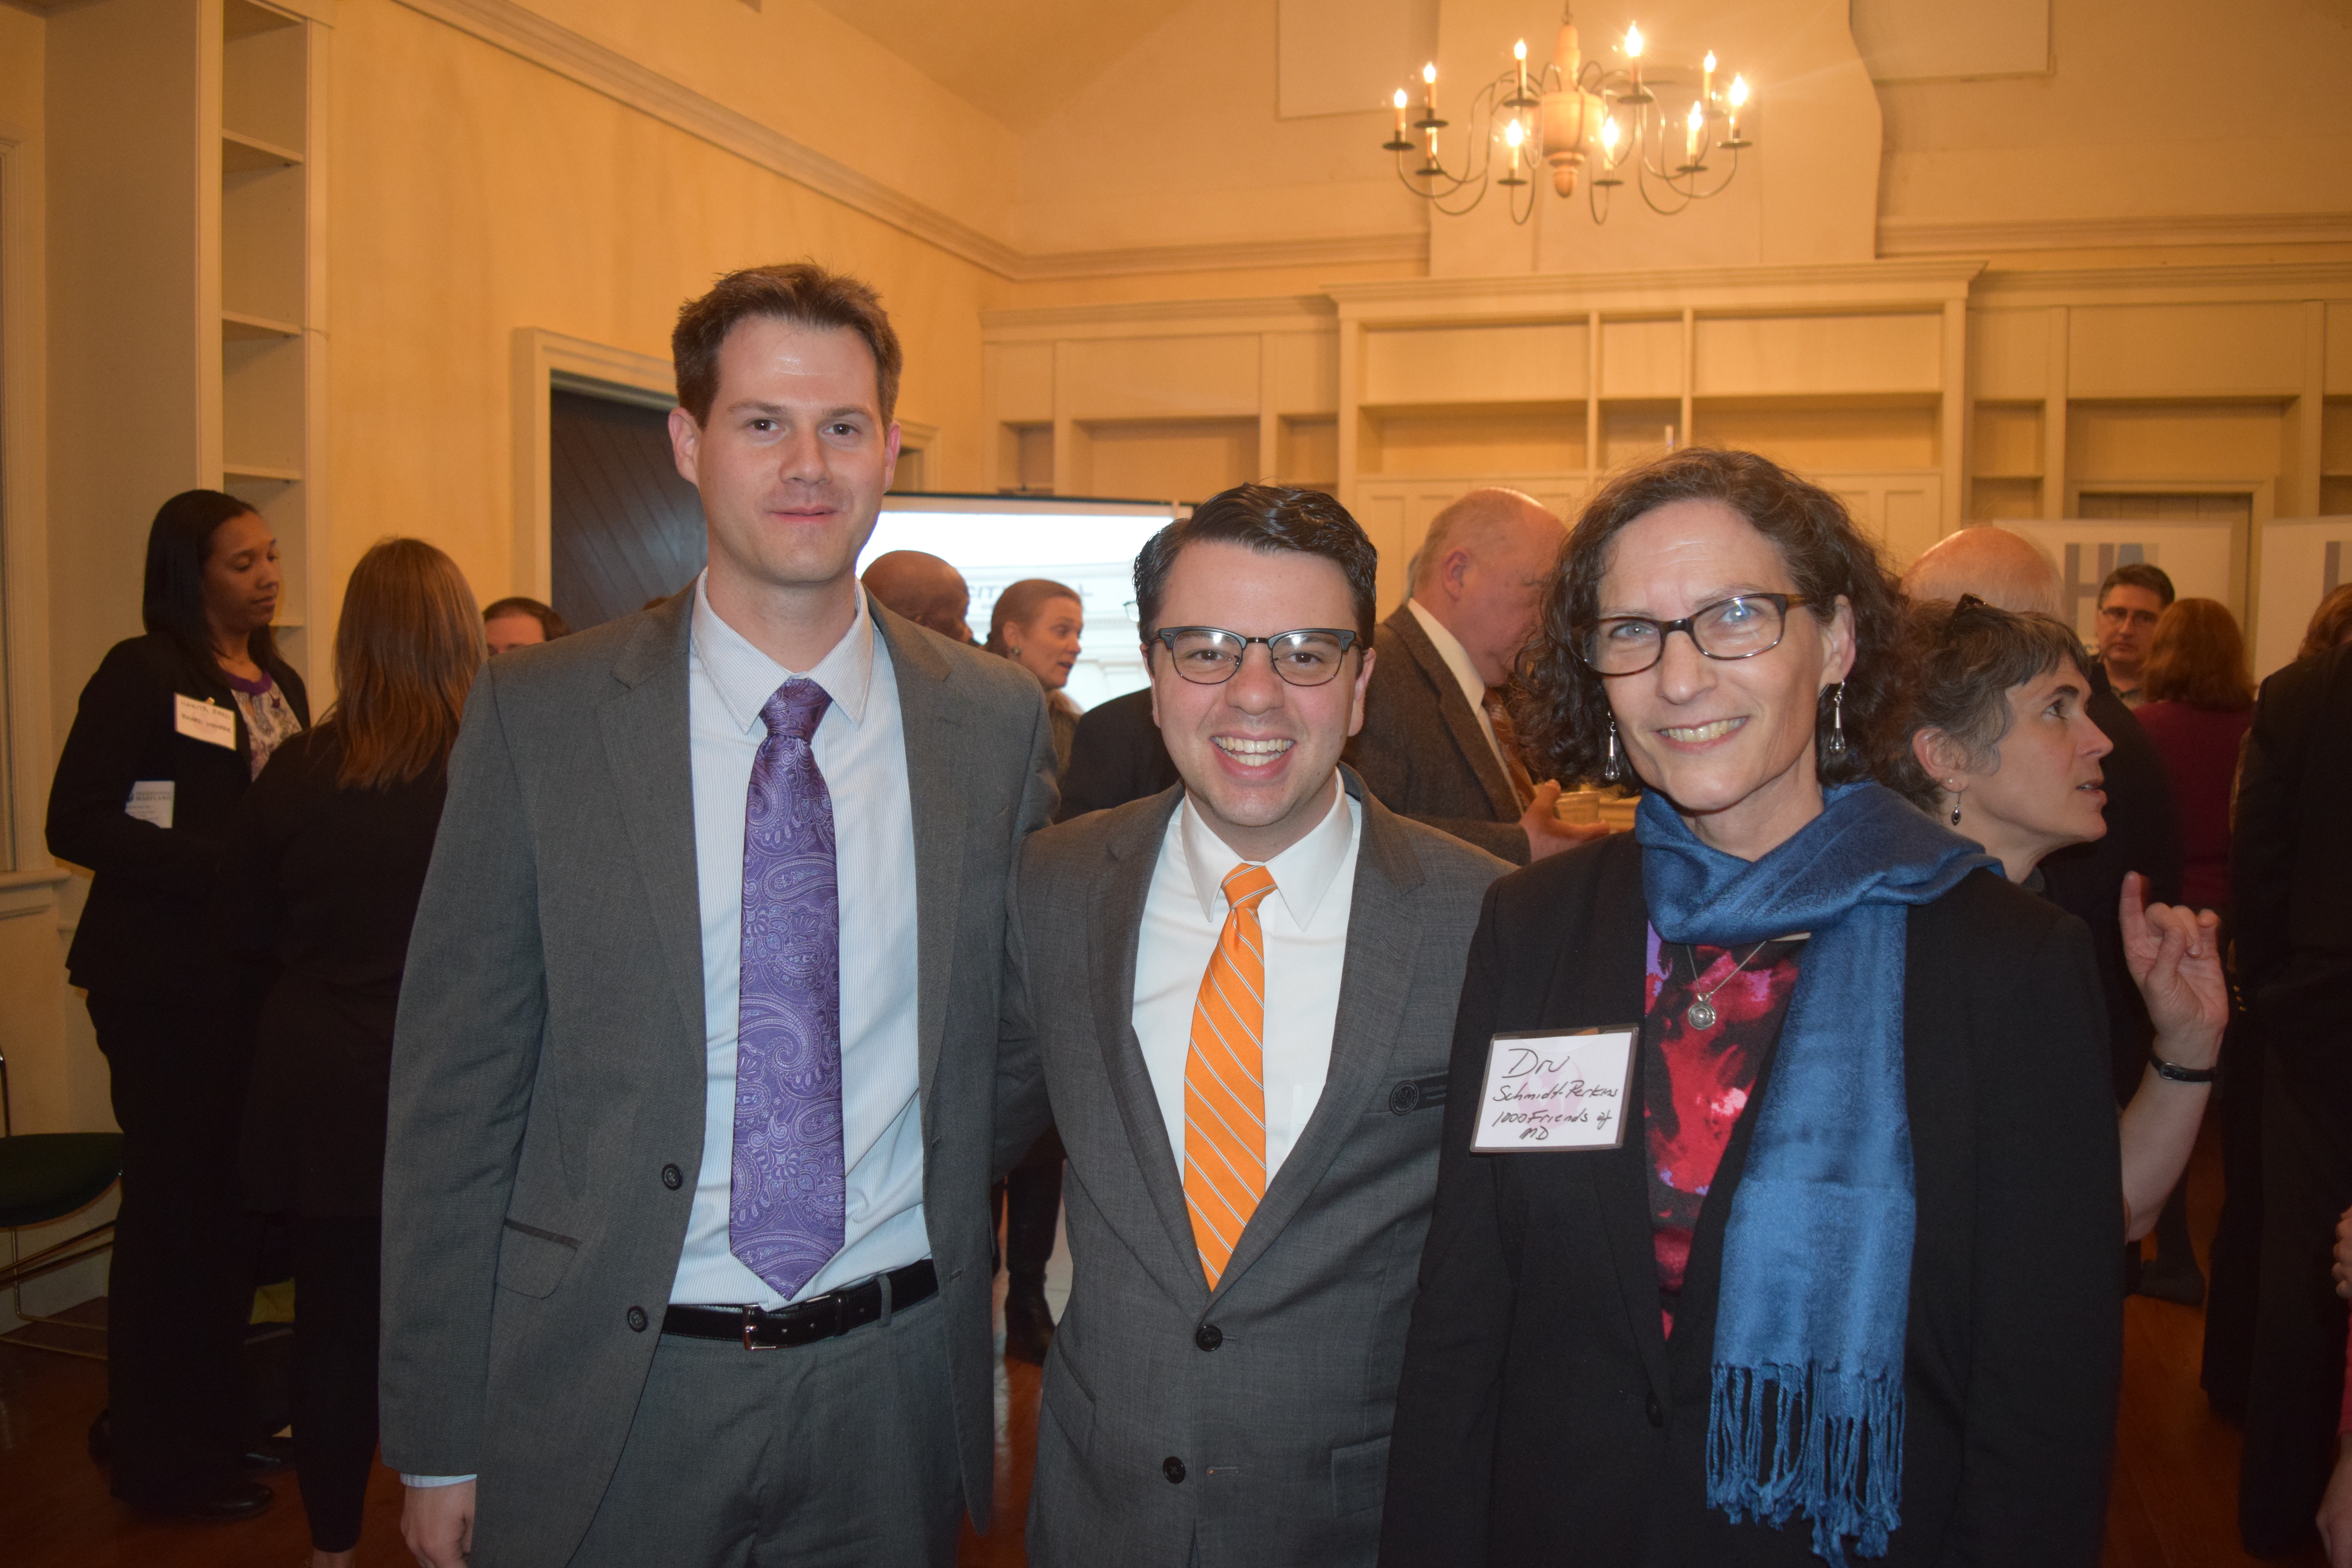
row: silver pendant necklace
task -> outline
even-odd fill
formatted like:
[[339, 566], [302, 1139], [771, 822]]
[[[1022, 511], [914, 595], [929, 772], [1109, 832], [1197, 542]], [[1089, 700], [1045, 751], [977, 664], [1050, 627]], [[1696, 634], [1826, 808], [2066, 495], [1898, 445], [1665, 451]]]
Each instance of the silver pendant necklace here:
[[[1696, 997], [1685, 1011], [1685, 1023], [1694, 1029], [1703, 1031], [1714, 1027], [1717, 1020], [1717, 1015], [1709, 999], [1745, 969], [1746, 964], [1753, 960], [1769, 942], [1769, 939], [1759, 943], [1736, 964], [1732, 972], [1706, 993]], [[1694, 970], [1694, 984], [1698, 971], [1694, 946], [1685, 944]]]

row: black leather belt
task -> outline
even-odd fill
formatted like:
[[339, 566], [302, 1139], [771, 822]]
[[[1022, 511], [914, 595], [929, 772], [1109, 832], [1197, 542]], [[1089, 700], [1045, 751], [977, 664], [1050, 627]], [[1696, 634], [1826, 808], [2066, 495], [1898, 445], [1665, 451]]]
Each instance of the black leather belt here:
[[693, 1338], [739, 1342], [746, 1351], [794, 1348], [835, 1337], [927, 1300], [937, 1292], [938, 1282], [934, 1261], [928, 1259], [770, 1312], [748, 1306], [670, 1305], [663, 1318], [662, 1332]]

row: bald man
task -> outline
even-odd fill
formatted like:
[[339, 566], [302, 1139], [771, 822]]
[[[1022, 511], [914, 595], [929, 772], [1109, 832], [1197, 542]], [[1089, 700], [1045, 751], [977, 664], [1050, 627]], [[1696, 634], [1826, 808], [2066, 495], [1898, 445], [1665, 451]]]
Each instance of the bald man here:
[[949, 562], [927, 552], [899, 549], [875, 557], [860, 579], [868, 595], [892, 611], [950, 640], [968, 645], [974, 641], [967, 621], [971, 593], [963, 577]]
[[1377, 660], [1367, 693], [1364, 723], [1346, 756], [1386, 806], [1520, 865], [1599, 836], [1605, 828], [1563, 825], [1554, 816], [1559, 785], [1531, 784], [1501, 712], [1499, 695], [1536, 626], [1541, 593], [1566, 538], [1560, 521], [1530, 497], [1508, 489], [1474, 489], [1439, 512], [1411, 567], [1411, 596], [1376, 632]]
[[[2148, 899], [2170, 903], [2178, 899], [2182, 863], [2180, 833], [2168, 778], [2145, 731], [2122, 700], [2102, 684], [2085, 701], [2085, 711], [2115, 746], [2103, 762], [2108, 831], [2102, 839], [2053, 853], [2040, 863], [2046, 896], [2091, 927], [2105, 998], [2117, 1103], [2127, 1101], [2141, 1081], [2154, 1030], [2124, 960], [2117, 907], [2122, 877], [2133, 869], [2149, 878]], [[1924, 552], [1903, 577], [1904, 591], [1913, 598], [1955, 600], [1967, 592], [1999, 608], [2065, 619], [2063, 574], [2047, 552], [2031, 539], [1993, 524], [1959, 529]], [[2158, 1225], [2158, 1259], [2143, 1272], [2137, 1285], [2144, 1292], [2192, 1302], [2202, 1298], [2203, 1281], [2189, 1247], [2184, 1209], [2177, 1194]]]

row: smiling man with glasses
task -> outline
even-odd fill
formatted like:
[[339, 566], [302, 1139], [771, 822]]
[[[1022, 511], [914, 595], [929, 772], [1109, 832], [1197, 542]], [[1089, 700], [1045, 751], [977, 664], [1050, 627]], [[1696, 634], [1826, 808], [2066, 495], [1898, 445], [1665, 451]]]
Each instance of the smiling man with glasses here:
[[1384, 1490], [1391, 1409], [1434, 1182], [1447, 1052], [1470, 935], [1500, 859], [1385, 809], [1339, 756], [1361, 719], [1370, 669], [1375, 550], [1352, 518], [1327, 494], [1247, 485], [1217, 496], [1148, 543], [1135, 567], [1153, 716], [1181, 781], [1160, 795], [1059, 825], [1033, 838], [1018, 877], [998, 1108], [999, 1162], [1017, 1156], [1051, 1109], [1067, 1148], [1073, 1292], [1047, 1359], [1027, 1546], [1033, 1564], [1355, 1564], [1373, 1557]]

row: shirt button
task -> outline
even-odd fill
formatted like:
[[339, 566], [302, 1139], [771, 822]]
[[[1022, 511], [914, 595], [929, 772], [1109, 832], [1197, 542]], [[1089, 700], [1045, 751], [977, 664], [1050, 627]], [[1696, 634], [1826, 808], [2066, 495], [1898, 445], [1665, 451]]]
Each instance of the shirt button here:
[[679, 1167], [673, 1163], [663, 1166], [660, 1174], [662, 1183], [668, 1190], [677, 1191], [682, 1186], [683, 1178]]
[[1196, 1330], [1195, 1343], [1202, 1352], [1213, 1352], [1220, 1347], [1223, 1340], [1221, 1329], [1213, 1323], [1204, 1323]]
[[1665, 1423], [1664, 1413], [1654, 1391], [1647, 1398], [1645, 1412], [1648, 1420], [1654, 1427], [1663, 1427]]
[[1168, 1481], [1172, 1484], [1180, 1484], [1185, 1479], [1186, 1470], [1181, 1459], [1171, 1456], [1163, 1460], [1162, 1472]]
[[641, 1307], [632, 1306], [626, 1311], [625, 1320], [629, 1328], [634, 1331], [643, 1332], [648, 1325], [649, 1321], [646, 1313]]

